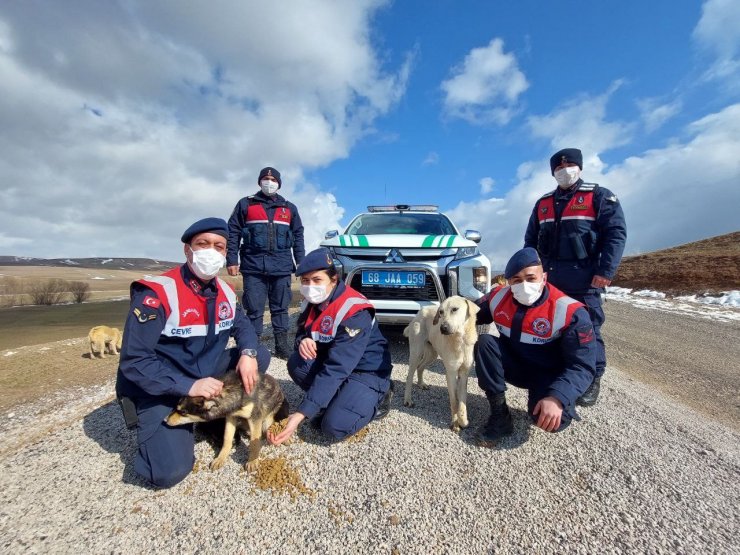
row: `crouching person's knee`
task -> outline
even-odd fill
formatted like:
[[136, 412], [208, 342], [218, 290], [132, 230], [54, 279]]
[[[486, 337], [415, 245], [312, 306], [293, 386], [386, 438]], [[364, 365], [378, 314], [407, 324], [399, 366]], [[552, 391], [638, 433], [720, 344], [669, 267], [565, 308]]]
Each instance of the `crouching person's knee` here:
[[[182, 434], [183, 438], [173, 438], [171, 433], [158, 433], [148, 440], [139, 444], [139, 449], [134, 464], [134, 470], [154, 486], [160, 488], [170, 488], [182, 481], [192, 471], [195, 461], [192, 436], [192, 431], [190, 435]], [[180, 441], [173, 441], [173, 439], [180, 439]], [[172, 429], [179, 433], [177, 428]]]

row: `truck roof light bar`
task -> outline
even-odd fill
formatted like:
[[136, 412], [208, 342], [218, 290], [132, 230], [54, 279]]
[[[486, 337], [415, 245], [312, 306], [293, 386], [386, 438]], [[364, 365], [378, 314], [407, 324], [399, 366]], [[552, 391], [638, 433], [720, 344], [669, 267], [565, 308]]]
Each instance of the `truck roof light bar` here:
[[437, 212], [439, 211], [438, 205], [418, 205], [399, 204], [395, 205], [374, 205], [368, 206], [368, 212], [385, 212], [408, 211]]

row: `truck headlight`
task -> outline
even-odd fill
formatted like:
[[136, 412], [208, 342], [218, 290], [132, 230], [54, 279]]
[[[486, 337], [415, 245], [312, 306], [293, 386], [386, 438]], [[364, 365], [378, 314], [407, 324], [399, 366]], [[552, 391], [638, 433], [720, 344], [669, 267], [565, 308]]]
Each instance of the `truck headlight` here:
[[473, 284], [476, 290], [480, 291], [482, 293], [487, 293], [489, 286], [489, 279], [487, 267], [481, 266], [473, 268]]
[[463, 247], [459, 248], [455, 257], [455, 260], [458, 260], [475, 256], [479, 255], [479, 250], [477, 246], [473, 247]]

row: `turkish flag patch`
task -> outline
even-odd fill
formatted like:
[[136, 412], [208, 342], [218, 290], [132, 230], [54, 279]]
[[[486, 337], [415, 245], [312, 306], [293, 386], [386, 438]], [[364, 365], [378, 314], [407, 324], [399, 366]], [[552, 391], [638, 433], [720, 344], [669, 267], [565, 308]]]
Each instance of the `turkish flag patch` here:
[[578, 339], [580, 345], [585, 345], [593, 341], [594, 337], [594, 332], [592, 328], [588, 328], [581, 330], [577, 330]]
[[150, 296], [146, 296], [143, 300], [143, 305], [148, 307], [157, 308], [161, 305], [161, 301], [158, 299], [154, 297]]

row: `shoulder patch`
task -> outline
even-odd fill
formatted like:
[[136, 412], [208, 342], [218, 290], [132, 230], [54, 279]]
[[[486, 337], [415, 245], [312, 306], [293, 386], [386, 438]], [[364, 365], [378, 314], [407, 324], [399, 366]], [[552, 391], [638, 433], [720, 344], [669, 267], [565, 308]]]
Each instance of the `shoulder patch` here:
[[618, 203], [619, 202], [617, 197], [615, 194], [611, 194], [611, 195], [605, 198], [606, 201], [614, 203]]
[[345, 329], [350, 337], [353, 338], [361, 331], [361, 328], [349, 328], [345, 327]]
[[149, 321], [157, 319], [157, 314], [148, 314], [143, 312], [138, 308], [134, 308], [133, 313], [137, 319], [141, 323], [145, 323]]
[[586, 345], [594, 340], [594, 329], [590, 326], [585, 326], [577, 329], [578, 340], [580, 345]]
[[144, 305], [153, 308], [157, 308], [161, 305], [161, 301], [158, 298], [147, 295], [143, 300], [142, 303]]

